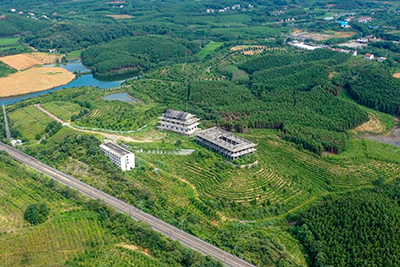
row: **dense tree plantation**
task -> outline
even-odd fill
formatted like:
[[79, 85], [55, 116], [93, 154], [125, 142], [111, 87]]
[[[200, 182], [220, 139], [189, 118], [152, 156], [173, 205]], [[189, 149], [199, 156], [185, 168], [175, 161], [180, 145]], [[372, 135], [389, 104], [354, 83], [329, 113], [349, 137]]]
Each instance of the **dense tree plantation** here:
[[0, 19], [0, 37], [5, 37], [17, 35], [22, 34], [27, 34], [37, 32], [46, 28], [50, 26], [50, 23], [43, 21], [39, 21], [28, 19], [24, 16], [19, 16], [14, 14], [12, 15], [7, 15], [7, 17], [3, 19]]
[[180, 61], [193, 60], [193, 55], [200, 51], [199, 44], [190, 42], [180, 39], [176, 39], [165, 36], [145, 36], [143, 37], [134, 37], [119, 39], [104, 45], [94, 46], [82, 52], [82, 62], [86, 65], [92, 68], [92, 72], [96, 75], [111, 75], [117, 73], [126, 72], [139, 69], [147, 70], [152, 67], [159, 66], [160, 64], [175, 63]]
[[352, 78], [349, 79], [346, 85], [350, 96], [356, 100], [360, 104], [386, 113], [396, 115], [400, 115], [400, 81], [392, 76], [386, 69], [381, 68], [378, 66], [369, 66], [367, 67], [358, 69], [358, 70], [351, 72]]
[[400, 262], [399, 231], [400, 223], [398, 219], [400, 215], [399, 197], [400, 183], [398, 179], [393, 182], [370, 189], [327, 198], [317, 203], [300, 216], [300, 226], [294, 227], [293, 231], [303, 243], [316, 266], [399, 266]]

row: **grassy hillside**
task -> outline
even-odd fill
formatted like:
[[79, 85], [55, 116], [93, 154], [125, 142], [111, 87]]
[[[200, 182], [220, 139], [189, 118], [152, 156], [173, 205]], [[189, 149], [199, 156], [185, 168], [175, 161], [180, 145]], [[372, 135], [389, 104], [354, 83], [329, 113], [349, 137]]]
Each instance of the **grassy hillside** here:
[[0, 77], [5, 77], [11, 74], [16, 72], [17, 71], [4, 63], [0, 61]]

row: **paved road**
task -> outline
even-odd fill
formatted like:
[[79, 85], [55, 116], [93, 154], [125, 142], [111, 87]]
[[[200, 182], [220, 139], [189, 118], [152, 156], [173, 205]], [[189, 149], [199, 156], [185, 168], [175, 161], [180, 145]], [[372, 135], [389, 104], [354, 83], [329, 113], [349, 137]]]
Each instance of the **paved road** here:
[[80, 192], [90, 197], [102, 200], [109, 205], [120, 211], [129, 215], [136, 220], [145, 222], [152, 226], [153, 229], [166, 235], [173, 239], [179, 240], [182, 244], [188, 247], [210, 256], [222, 262], [227, 266], [238, 267], [253, 267], [255, 266], [206, 242], [175, 227], [165, 222], [160, 220], [153, 216], [143, 212], [133, 206], [82, 182], [72, 176], [59, 171], [40, 162], [34, 158], [1, 142], [0, 143], [0, 151], [2, 150], [7, 151], [10, 156], [24, 164], [33, 168], [55, 179], [64, 184], [76, 189]]

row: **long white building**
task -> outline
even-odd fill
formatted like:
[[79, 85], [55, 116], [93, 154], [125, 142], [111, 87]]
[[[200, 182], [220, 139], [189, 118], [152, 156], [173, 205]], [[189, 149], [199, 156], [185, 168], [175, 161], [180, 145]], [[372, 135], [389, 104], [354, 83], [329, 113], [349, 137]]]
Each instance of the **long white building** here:
[[169, 109], [160, 118], [160, 126], [158, 126], [159, 129], [164, 130], [171, 131], [186, 135], [191, 135], [195, 133], [195, 132], [199, 130], [198, 125], [200, 124], [198, 123], [199, 119], [193, 114], [186, 112]]
[[100, 147], [101, 149], [110, 160], [118, 167], [122, 169], [122, 171], [126, 171], [135, 168], [135, 156], [133, 153], [126, 149], [119, 146], [111, 141], [106, 140]]

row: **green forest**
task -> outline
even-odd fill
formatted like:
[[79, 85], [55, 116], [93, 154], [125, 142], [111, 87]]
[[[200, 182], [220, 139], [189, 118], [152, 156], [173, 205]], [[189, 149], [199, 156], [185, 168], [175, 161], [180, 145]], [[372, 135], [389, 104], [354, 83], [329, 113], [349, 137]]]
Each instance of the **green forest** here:
[[312, 259], [315, 266], [325, 266], [329, 265], [336, 266], [400, 266], [399, 230], [400, 224], [398, 219], [400, 215], [399, 199], [400, 185], [400, 180], [396, 179], [393, 183], [384, 185], [380, 184], [376, 188], [360, 191], [339, 196], [334, 196], [321, 200], [300, 216], [298, 226], [291, 228], [294, 233], [303, 243]]
[[119, 74], [135, 70], [143, 70], [145, 71], [163, 64], [174, 63], [188, 61], [193, 61], [194, 56], [200, 49], [198, 43], [189, 42], [181, 39], [172, 38], [165, 36], [144, 36], [142, 37], [136, 37], [124, 38], [113, 41], [103, 45], [93, 46], [83, 51], [81, 57], [83, 63], [87, 66], [92, 68], [92, 73], [96, 75], [111, 75]]

